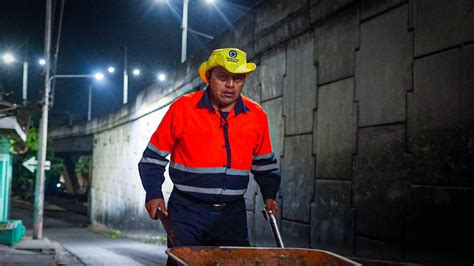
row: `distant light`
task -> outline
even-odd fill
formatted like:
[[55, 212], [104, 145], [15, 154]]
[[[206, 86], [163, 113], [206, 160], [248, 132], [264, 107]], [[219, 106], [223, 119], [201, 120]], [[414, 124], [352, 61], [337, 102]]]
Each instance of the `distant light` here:
[[15, 60], [15, 59], [12, 54], [8, 53], [4, 54], [2, 58], [4, 62], [8, 64], [14, 62]]
[[209, 4], [214, 4], [215, 2], [215, 0], [206, 0], [206, 3]]
[[166, 79], [166, 75], [162, 73], [158, 74], [158, 80], [161, 81], [165, 81]]
[[45, 65], [46, 63], [45, 59], [41, 59], [43, 58], [39, 59], [39, 64], [41, 65]]
[[61, 186], [61, 183], [57, 183], [56, 186], [58, 188], [62, 187]]
[[94, 78], [98, 80], [102, 80], [104, 78], [104, 74], [99, 72], [95, 74], [94, 77]]
[[115, 72], [115, 68], [113, 67], [108, 67], [108, 72], [110, 73], [114, 73]]
[[138, 69], [134, 69], [132, 73], [134, 73], [132, 74], [136, 76], [140, 75], [140, 70]]

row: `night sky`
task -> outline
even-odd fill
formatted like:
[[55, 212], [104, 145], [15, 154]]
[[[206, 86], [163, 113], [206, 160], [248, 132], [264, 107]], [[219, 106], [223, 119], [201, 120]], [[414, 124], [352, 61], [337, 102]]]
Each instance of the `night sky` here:
[[[129, 75], [129, 102], [134, 100], [138, 92], [156, 80], [157, 73], [172, 71], [173, 67], [180, 64], [181, 52], [181, 30], [182, 0], [168, 0], [168, 4], [150, 0], [66, 0], [65, 4], [57, 70], [57, 74], [88, 74], [98, 71], [106, 72], [108, 65], [115, 65], [116, 73], [107, 76], [103, 82], [93, 81], [92, 117], [103, 116], [122, 106], [122, 79], [124, 46], [128, 47]], [[45, 0], [0, 0], [0, 55], [7, 51], [14, 53], [17, 59], [16, 63], [8, 66], [0, 61], [0, 91], [2, 85], [4, 91], [13, 93], [8, 100], [21, 103], [22, 73], [22, 60], [26, 56], [29, 66], [28, 101], [34, 104], [40, 100], [39, 90], [43, 90], [42, 68], [37, 61], [43, 56], [44, 46]], [[214, 36], [226, 28], [256, 4], [257, 0], [216, 0], [212, 6], [201, 0], [189, 0], [189, 28]], [[51, 111], [50, 120], [52, 124], [83, 121], [87, 116], [88, 88], [92, 81], [85, 79], [58, 80], [56, 85], [54, 105]], [[188, 58], [209, 40], [188, 32]], [[52, 39], [52, 55], [54, 55], [60, 6], [61, 1], [53, 1], [55, 5], [55, 20]], [[130, 70], [135, 67], [140, 68], [141, 74], [138, 78], [132, 75]]]

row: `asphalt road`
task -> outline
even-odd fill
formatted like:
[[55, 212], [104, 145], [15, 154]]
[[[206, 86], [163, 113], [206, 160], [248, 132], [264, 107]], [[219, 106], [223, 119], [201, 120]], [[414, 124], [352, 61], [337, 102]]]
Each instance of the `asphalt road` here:
[[[87, 229], [87, 217], [85, 216], [76, 214], [60, 208], [53, 208], [45, 211], [44, 224], [44, 236], [52, 240], [59, 242], [65, 248], [79, 258], [85, 265], [166, 265], [167, 256], [165, 255], [166, 246], [148, 244], [135, 240], [124, 238], [118, 238], [114, 239], [103, 235], [92, 232]], [[10, 215], [11, 219], [22, 219], [28, 230], [28, 234], [31, 234], [32, 222], [32, 212], [31, 208], [22, 204], [12, 203], [12, 207]]]

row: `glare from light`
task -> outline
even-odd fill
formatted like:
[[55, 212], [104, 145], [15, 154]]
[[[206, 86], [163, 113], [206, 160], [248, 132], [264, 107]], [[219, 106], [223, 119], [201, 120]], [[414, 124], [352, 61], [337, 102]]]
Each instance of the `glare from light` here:
[[162, 73], [159, 73], [158, 76], [158, 80], [161, 81], [165, 81], [166, 79], [166, 75]]
[[155, 0], [156, 3], [161, 3], [159, 4], [168, 3], [168, 0]]
[[39, 61], [38, 61], [41, 66], [42, 64], [42, 66], [46, 64], [46, 63], [45, 59], [41, 59], [43, 58], [39, 59]]
[[208, 4], [214, 4], [215, 2], [215, 0], [206, 0], [205, 2]]
[[8, 64], [14, 62], [15, 60], [15, 59], [12, 54], [8, 53], [4, 54], [2, 58], [4, 62]]
[[61, 183], [57, 183], [56, 186], [58, 188], [62, 187], [61, 186]]
[[140, 70], [138, 69], [134, 69], [132, 73], [134, 73], [132, 74], [136, 76], [140, 75]]
[[108, 72], [110, 73], [114, 73], [115, 72], [115, 68], [111, 66], [109, 67], [108, 68]]
[[99, 72], [95, 74], [94, 77], [96, 80], [103, 80], [104, 78], [104, 74]]

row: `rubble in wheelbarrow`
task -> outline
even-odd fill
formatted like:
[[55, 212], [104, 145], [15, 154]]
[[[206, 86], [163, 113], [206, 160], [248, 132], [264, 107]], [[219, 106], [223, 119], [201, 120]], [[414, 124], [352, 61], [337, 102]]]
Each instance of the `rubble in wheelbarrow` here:
[[257, 248], [235, 247], [178, 247], [167, 250], [168, 255], [176, 262], [181, 265], [201, 265], [205, 266], [218, 265], [234, 266], [249, 265], [339, 265], [360, 265], [355, 262], [330, 252], [315, 249], [281, 248]]

